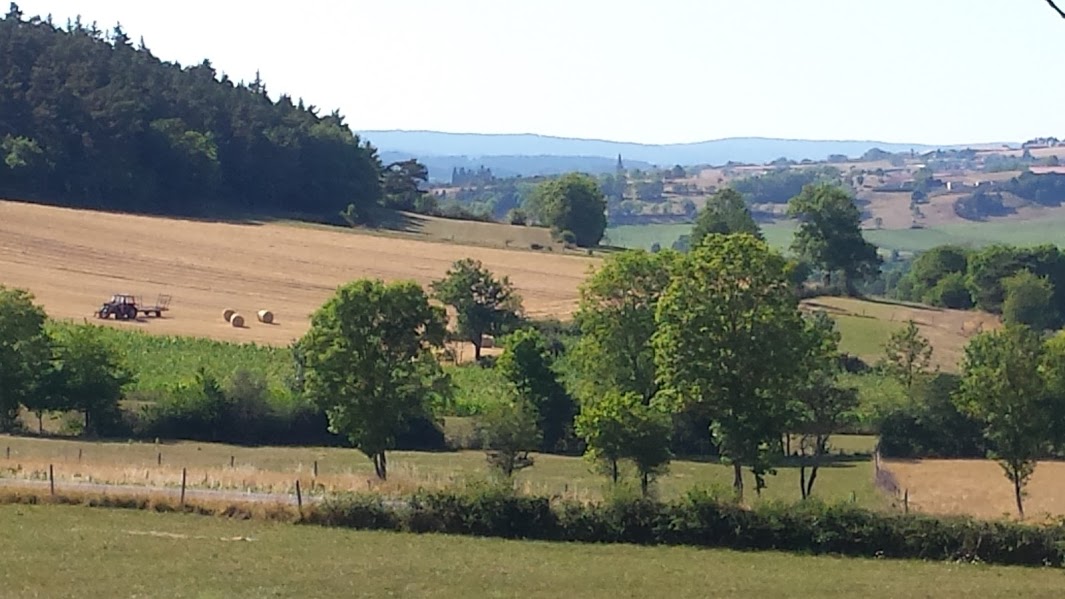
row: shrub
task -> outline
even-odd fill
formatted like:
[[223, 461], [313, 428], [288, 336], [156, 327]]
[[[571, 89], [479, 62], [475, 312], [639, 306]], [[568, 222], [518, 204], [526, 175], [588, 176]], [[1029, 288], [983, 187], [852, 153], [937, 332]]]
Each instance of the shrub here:
[[849, 503], [827, 504], [811, 499], [798, 504], [764, 503], [752, 510], [706, 491], [693, 491], [680, 499], [666, 504], [629, 495], [593, 505], [567, 501], [552, 504], [548, 498], [517, 495], [509, 485], [478, 485], [463, 492], [421, 491], [402, 500], [386, 501], [364, 496], [349, 496], [332, 499], [320, 505], [306, 521], [323, 525], [542, 540], [696, 546], [915, 559], [977, 561], [1002, 564], [1065, 567], [1065, 527], [1037, 526], [1011, 522], [988, 522], [967, 518], [874, 512]]
[[959, 385], [957, 375], [939, 374], [929, 379], [916, 383], [912, 391], [913, 401], [899, 407], [885, 417], [880, 426], [880, 453], [888, 457], [913, 458], [925, 457], [944, 458], [968, 458], [985, 457], [987, 450], [980, 423], [959, 412], [950, 398]]
[[959, 273], [950, 273], [939, 280], [937, 284], [926, 293], [924, 298], [925, 302], [936, 306], [954, 309], [969, 309], [973, 307], [973, 300], [966, 284], [965, 274]]
[[528, 223], [528, 217], [525, 211], [518, 209], [513, 209], [508, 213], [507, 218], [508, 221], [511, 225], [524, 226]]

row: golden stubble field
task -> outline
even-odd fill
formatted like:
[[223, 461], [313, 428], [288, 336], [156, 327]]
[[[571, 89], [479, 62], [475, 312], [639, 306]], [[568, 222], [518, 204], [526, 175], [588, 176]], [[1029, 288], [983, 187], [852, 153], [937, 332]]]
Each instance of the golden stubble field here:
[[[598, 260], [587, 257], [507, 250], [358, 234], [341, 229], [331, 230], [275, 224], [230, 224], [85, 211], [0, 201], [0, 284], [29, 289], [52, 318], [98, 321], [91, 315], [112, 293], [132, 293], [153, 302], [158, 294], [172, 295], [171, 311], [162, 318], [110, 324], [154, 333], [196, 336], [282, 346], [301, 336], [309, 325], [309, 316], [343, 283], [365, 276], [391, 280], [412, 279], [423, 285], [441, 277], [456, 259], [477, 258], [498, 275], [509, 275], [524, 300], [526, 311], [536, 317], [566, 317], [576, 308], [578, 286]], [[233, 329], [222, 318], [223, 309], [236, 309], [249, 321], [244, 329]], [[255, 312], [267, 308], [277, 315], [273, 326], [256, 322]]]
[[[920, 512], [939, 514], [962, 514], [982, 518], [1017, 517], [1012, 483], [1004, 476], [1002, 468], [992, 460], [929, 460], [884, 460], [884, 464], [895, 476], [901, 489], [908, 490], [910, 506]], [[1039, 462], [1027, 487], [1024, 505], [1027, 519], [1036, 520], [1065, 516], [1065, 463], [1056, 461]]]

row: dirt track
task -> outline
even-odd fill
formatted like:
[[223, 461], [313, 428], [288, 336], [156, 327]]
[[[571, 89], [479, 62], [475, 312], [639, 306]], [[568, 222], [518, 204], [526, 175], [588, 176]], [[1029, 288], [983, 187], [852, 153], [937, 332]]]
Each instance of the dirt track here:
[[[342, 283], [361, 277], [377, 277], [387, 280], [412, 279], [424, 285], [442, 276], [453, 261], [468, 257], [477, 258], [498, 275], [509, 275], [523, 297], [526, 311], [533, 316], [566, 316], [576, 307], [578, 286], [596, 260], [581, 257], [553, 255], [362, 235], [342, 230], [326, 230], [274, 224], [229, 224], [92, 212], [0, 201], [0, 284], [30, 289], [52, 317], [63, 319], [92, 318], [93, 311], [112, 293], [133, 293], [152, 302], [159, 293], [173, 295], [172, 311], [162, 320], [148, 319], [114, 325], [153, 332], [282, 345], [304, 334], [311, 314]], [[226, 307], [240, 311], [249, 323], [245, 329], [232, 329], [220, 316]], [[278, 317], [274, 326], [255, 322], [256, 310], [271, 309]]]

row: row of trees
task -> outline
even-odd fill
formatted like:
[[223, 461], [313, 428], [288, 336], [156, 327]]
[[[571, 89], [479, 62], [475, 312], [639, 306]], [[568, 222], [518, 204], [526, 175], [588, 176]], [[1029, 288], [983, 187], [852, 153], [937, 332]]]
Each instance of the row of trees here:
[[957, 246], [946, 245], [933, 248], [917, 257], [913, 262], [909, 272], [897, 283], [896, 294], [900, 299], [923, 302], [938, 306], [959, 309], [975, 308], [1002, 315], [1007, 323], [1025, 324], [1040, 330], [1060, 327], [1065, 313], [1065, 253], [1055, 246], [1047, 245], [1026, 248], [1000, 245], [974, 250]]
[[0, 431], [14, 427], [21, 406], [37, 415], [39, 427], [44, 413], [54, 411], [80, 411], [83, 415], [83, 426], [86, 433], [100, 430], [119, 417], [118, 405], [124, 386], [131, 381], [131, 376], [114, 351], [96, 333], [96, 329], [90, 326], [76, 327], [59, 334], [50, 333], [46, 328], [46, 316], [43, 310], [34, 304], [32, 296], [21, 289], [10, 289], [0, 285]]
[[[611, 257], [583, 287], [576, 321], [582, 335], [573, 351], [573, 399], [552, 367], [550, 354], [539, 332], [520, 328], [506, 336], [505, 349], [495, 366], [505, 382], [496, 405], [480, 424], [492, 463], [508, 474], [531, 463], [527, 451], [562, 448], [576, 438], [615, 481], [623, 477], [624, 464], [632, 465], [645, 492], [669, 463], [672, 418], [682, 414], [699, 413], [713, 423], [709, 432], [723, 459], [734, 466], [736, 492], [743, 494], [743, 467], [753, 471], [759, 493], [782, 451], [785, 433], [802, 432], [801, 454], [809, 459], [810, 471], [802, 470], [802, 495], [811, 493], [820, 461], [828, 451], [828, 435], [838, 430], [857, 399], [854, 391], [838, 387], [838, 336], [827, 316], [805, 317], [800, 309], [786, 260], [753, 235], [711, 233], [691, 253], [630, 251]], [[331, 427], [372, 459], [379, 477], [387, 477], [387, 453], [404, 423], [450, 393], [448, 381], [435, 357], [446, 339], [446, 314], [421, 287], [411, 282], [360, 280], [344, 286], [313, 316], [311, 329], [299, 344], [305, 367], [304, 392], [328, 414]], [[474, 261], [462, 261], [432, 287], [434, 295], [455, 310], [458, 335], [475, 342], [486, 332], [513, 329], [519, 322], [520, 302], [505, 279], [499, 281]]]
[[907, 424], [896, 415], [890, 416], [884, 426], [882, 442], [897, 446], [900, 441], [946, 448], [944, 457], [984, 457], [988, 453], [998, 461], [1013, 487], [1018, 513], [1024, 516], [1024, 490], [1036, 467], [1037, 460], [1049, 457], [1065, 448], [1065, 335], [1048, 336], [1023, 324], [1008, 324], [1000, 330], [984, 332], [973, 337], [966, 348], [960, 376], [942, 375], [932, 367], [932, 348], [913, 321], [893, 334], [886, 348], [885, 369], [901, 381], [913, 405], [903, 409], [918, 416]]
[[[788, 214], [798, 220], [799, 224], [791, 249], [798, 258], [791, 266], [794, 281], [799, 285], [810, 275], [813, 267], [821, 271], [824, 285], [832, 286], [834, 273], [840, 273], [846, 292], [857, 294], [858, 283], [877, 276], [882, 262], [874, 245], [865, 240], [861, 231], [861, 215], [850, 194], [843, 188], [833, 183], [819, 183], [805, 186], [788, 202]], [[745, 233], [762, 240], [764, 236], [752, 215], [742, 194], [734, 188], [723, 188], [709, 198], [697, 217], [690, 235], [681, 237], [673, 248], [683, 251], [700, 244], [707, 235], [714, 234]]]

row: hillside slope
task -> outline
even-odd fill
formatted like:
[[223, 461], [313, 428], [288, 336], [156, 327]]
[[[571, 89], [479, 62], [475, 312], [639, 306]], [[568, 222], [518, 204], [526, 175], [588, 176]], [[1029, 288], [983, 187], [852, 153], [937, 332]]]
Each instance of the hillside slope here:
[[[309, 324], [309, 315], [327, 299], [339, 284], [361, 277], [379, 277], [386, 280], [411, 279], [424, 284], [441, 277], [454, 260], [470, 257], [482, 260], [489, 269], [511, 277], [525, 301], [526, 310], [533, 316], [566, 316], [576, 306], [578, 285], [596, 260], [585, 257], [469, 246], [363, 234], [341, 229], [270, 224], [230, 224], [93, 212], [0, 201], [0, 284], [30, 289], [53, 318], [90, 319], [100, 303], [115, 292], [134, 293], [153, 302], [157, 294], [173, 295], [172, 311], [164, 318], [111, 325], [136, 328], [152, 333], [175, 334], [283, 345], [301, 336]], [[250, 321], [247, 329], [232, 329], [220, 316], [225, 308], [237, 309]], [[258, 324], [253, 316], [258, 309], [270, 309], [278, 315], [276, 325]]]

